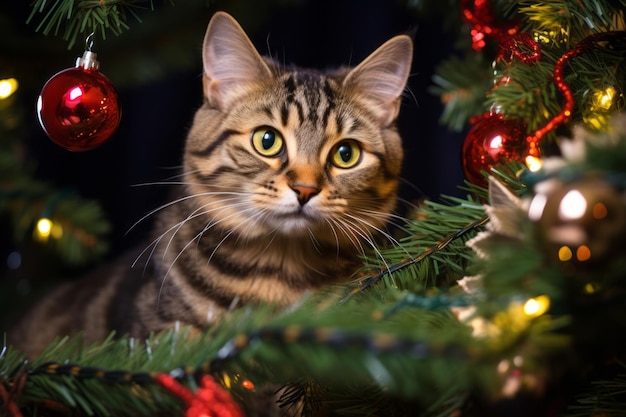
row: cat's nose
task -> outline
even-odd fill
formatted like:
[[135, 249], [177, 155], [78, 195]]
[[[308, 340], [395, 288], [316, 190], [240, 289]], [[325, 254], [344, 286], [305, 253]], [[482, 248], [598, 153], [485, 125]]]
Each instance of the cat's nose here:
[[295, 184], [290, 186], [294, 191], [297, 195], [298, 200], [301, 206], [307, 203], [313, 196], [317, 195], [321, 190], [317, 187], [312, 185], [300, 184]]

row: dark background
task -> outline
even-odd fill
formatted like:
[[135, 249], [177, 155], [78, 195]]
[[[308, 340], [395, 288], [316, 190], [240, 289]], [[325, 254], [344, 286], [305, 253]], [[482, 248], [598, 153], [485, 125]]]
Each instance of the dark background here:
[[[174, 4], [155, 2], [155, 11], [141, 11], [142, 23], [129, 20], [132, 29], [118, 37], [113, 36], [96, 42], [100, 70], [111, 79], [118, 90], [123, 111], [122, 122], [113, 137], [100, 148], [87, 152], [71, 153], [52, 143], [38, 125], [34, 105], [43, 84], [55, 73], [73, 65], [76, 57], [82, 55], [83, 48], [80, 44], [68, 51], [67, 44], [51, 35], [46, 37], [35, 31], [36, 24], [25, 24], [30, 9], [27, 2], [5, 2], [0, 8], [0, 18], [17, 33], [11, 42], [5, 35], [0, 56], [13, 57], [0, 62], [0, 77], [13, 76], [23, 79], [20, 96], [25, 109], [24, 149], [27, 159], [36, 165], [36, 175], [57, 187], [75, 189], [82, 196], [100, 201], [113, 225], [110, 256], [114, 256], [136, 242], [149, 230], [150, 221], [145, 221], [128, 233], [132, 225], [164, 200], [167, 189], [161, 186], [139, 185], [163, 180], [175, 174], [181, 158], [183, 142], [194, 112], [201, 102], [201, 41], [210, 17], [216, 10], [226, 10], [239, 20], [260, 52], [289, 63], [319, 68], [358, 63], [387, 39], [399, 33], [411, 33], [415, 42], [415, 56], [407, 94], [404, 99], [398, 125], [404, 139], [406, 154], [403, 172], [402, 200], [413, 201], [426, 197], [437, 199], [440, 194], [457, 195], [463, 180], [459, 154], [463, 136], [449, 131], [438, 122], [442, 107], [439, 99], [427, 91], [437, 64], [451, 53], [454, 36], [444, 29], [446, 16], [439, 13], [424, 13], [402, 1], [384, 0], [357, 1], [310, 0], [264, 2], [220, 1], [194, 9], [180, 1]], [[36, 273], [46, 278], [47, 271], [41, 271], [40, 254], [30, 255], [24, 251], [22, 267], [0, 276], [12, 282], [26, 279], [37, 285]], [[173, 44], [181, 54], [179, 69], [148, 61], [142, 65], [141, 57], [159, 54]], [[10, 252], [21, 249], [12, 242], [9, 233], [3, 233], [6, 237], [0, 246], [0, 268], [6, 269], [3, 261]], [[20, 73], [4, 75], [12, 60], [22, 64], [13, 66]], [[461, 13], [455, 8], [447, 8], [450, 14]], [[167, 56], [165, 61], [176, 62], [176, 57]]]

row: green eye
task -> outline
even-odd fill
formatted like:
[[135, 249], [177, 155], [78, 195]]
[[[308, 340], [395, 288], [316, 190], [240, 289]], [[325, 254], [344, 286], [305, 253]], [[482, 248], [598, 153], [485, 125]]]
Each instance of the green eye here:
[[274, 129], [270, 127], [261, 127], [254, 130], [252, 134], [252, 144], [255, 150], [260, 154], [267, 157], [271, 157], [279, 155], [284, 150], [284, 141], [282, 135]]
[[361, 159], [361, 148], [357, 142], [350, 140], [344, 140], [333, 147], [330, 157], [331, 163], [337, 167], [346, 169], [357, 165]]

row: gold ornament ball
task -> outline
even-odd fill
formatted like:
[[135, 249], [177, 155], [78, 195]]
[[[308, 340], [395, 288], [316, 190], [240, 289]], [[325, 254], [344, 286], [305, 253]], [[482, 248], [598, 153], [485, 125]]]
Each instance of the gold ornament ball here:
[[576, 180], [567, 182], [559, 180], [549, 180], [539, 186], [540, 191], [532, 198], [527, 215], [535, 223], [537, 238], [546, 251], [547, 258], [551, 263], [555, 263], [573, 271], [582, 268], [594, 266], [617, 257], [626, 256], [626, 194], [599, 175], [586, 175]]

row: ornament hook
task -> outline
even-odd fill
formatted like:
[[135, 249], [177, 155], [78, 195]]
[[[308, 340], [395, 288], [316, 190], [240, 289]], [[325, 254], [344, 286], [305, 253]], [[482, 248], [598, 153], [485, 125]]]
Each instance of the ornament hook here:
[[85, 69], [99, 69], [99, 63], [96, 59], [98, 55], [94, 52], [92, 50], [94, 43], [93, 39], [95, 34], [96, 33], [92, 32], [85, 38], [85, 49], [84, 53], [82, 57], [77, 58], [76, 65], [78, 67], [82, 67]]
[[87, 51], [92, 52], [92, 50], [94, 43], [93, 38], [95, 34], [95, 32], [92, 32], [86, 37], [85, 42], [85, 48]]

